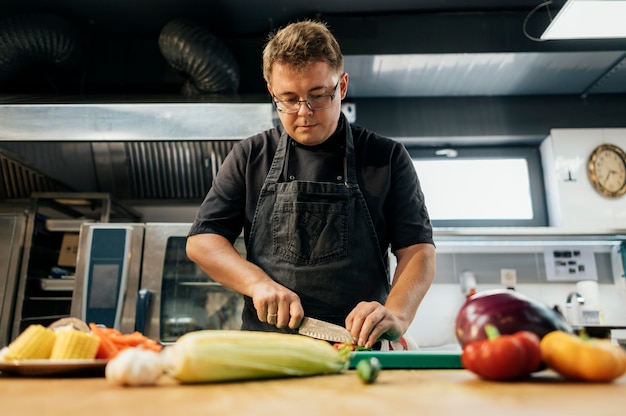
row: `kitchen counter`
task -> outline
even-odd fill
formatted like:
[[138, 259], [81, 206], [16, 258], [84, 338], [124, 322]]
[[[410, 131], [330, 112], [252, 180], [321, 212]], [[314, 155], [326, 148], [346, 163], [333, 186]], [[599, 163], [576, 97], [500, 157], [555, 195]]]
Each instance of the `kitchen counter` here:
[[112, 384], [103, 378], [31, 378], [0, 375], [0, 412], [3, 416], [26, 415], [87, 415], [91, 416], [132, 415], [286, 415], [410, 415], [451, 415], [478, 414], [482, 416], [525, 415], [550, 415], [585, 416], [618, 415], [624, 412], [626, 392], [626, 375], [611, 383], [594, 384], [564, 381], [548, 370], [536, 374], [526, 382], [489, 382], [481, 380], [466, 370], [383, 370], [376, 383], [369, 385], [362, 384], [353, 369], [337, 375], [214, 384], [180, 385], [164, 376], [155, 387], [124, 387]]

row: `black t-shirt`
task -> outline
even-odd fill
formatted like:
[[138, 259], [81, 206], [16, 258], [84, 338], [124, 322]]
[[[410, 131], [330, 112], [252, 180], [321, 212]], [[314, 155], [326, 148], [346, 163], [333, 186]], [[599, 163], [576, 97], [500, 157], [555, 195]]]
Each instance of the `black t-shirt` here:
[[[410, 157], [404, 146], [399, 143], [357, 126], [349, 125], [342, 114], [337, 132], [322, 144], [310, 147], [301, 145], [290, 139], [289, 153], [282, 181], [297, 180], [309, 180], [331, 182], [344, 182], [345, 128], [351, 128], [355, 147], [357, 181], [366, 201], [378, 238], [381, 252], [384, 256], [390, 244], [393, 251], [418, 243], [433, 243], [432, 228], [417, 175]], [[233, 242], [240, 235], [243, 226], [246, 244], [260, 192], [272, 162], [283, 128], [279, 126], [238, 142], [225, 159], [205, 199], [199, 208], [189, 234], [218, 233]]]

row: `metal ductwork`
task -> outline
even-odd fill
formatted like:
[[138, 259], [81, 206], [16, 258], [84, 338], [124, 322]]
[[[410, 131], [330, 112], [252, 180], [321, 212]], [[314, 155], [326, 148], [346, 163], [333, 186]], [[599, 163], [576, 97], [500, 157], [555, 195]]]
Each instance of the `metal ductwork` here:
[[0, 182], [0, 200], [17, 199], [26, 199], [30, 198], [31, 194], [37, 192], [69, 192], [74, 191], [72, 188], [54, 179], [32, 167], [27, 165], [12, 155], [0, 149], [0, 176], [2, 179]]
[[205, 195], [226, 156], [236, 142], [228, 140], [221, 141], [91, 142], [64, 142], [48, 143], [12, 142], [1, 144], [11, 150], [0, 149], [0, 199], [28, 199], [33, 192], [107, 192], [119, 199], [146, 200], [201, 200]]
[[176, 19], [166, 24], [161, 31], [159, 39], [159, 46], [162, 54], [172, 68], [187, 79], [182, 89], [182, 94], [186, 96], [193, 96], [203, 94], [221, 94], [236, 93], [239, 86], [239, 67], [237, 62], [226, 46], [207, 30], [195, 22], [185, 19]]
[[82, 48], [80, 31], [69, 22], [57, 16], [49, 14], [24, 14], [10, 17], [0, 21], [0, 84], [4, 83], [29, 66], [38, 63], [50, 63], [60, 67], [71, 67], [77, 64], [82, 56]]
[[[107, 185], [104, 175], [106, 171], [116, 183], [115, 193], [125, 199], [200, 200], [204, 197], [223, 161], [234, 145], [236, 141], [178, 141], [172, 142], [161, 141], [157, 142], [131, 142], [123, 143], [123, 148], [114, 143], [94, 145], [94, 149], [100, 182]], [[116, 150], [125, 155], [125, 162], [108, 157], [104, 158], [99, 156], [114, 153]], [[109, 167], [104, 165], [110, 163]]]

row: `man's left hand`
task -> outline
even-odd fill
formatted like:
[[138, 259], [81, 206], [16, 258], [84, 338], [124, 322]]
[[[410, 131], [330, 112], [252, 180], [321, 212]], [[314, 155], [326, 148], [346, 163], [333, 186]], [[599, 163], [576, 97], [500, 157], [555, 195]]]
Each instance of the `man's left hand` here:
[[346, 327], [351, 333], [358, 345], [370, 349], [379, 338], [391, 340], [396, 340], [402, 336], [405, 330], [402, 326], [402, 322], [388, 309], [378, 302], [373, 301], [369, 302], [360, 302], [350, 313], [346, 319]]

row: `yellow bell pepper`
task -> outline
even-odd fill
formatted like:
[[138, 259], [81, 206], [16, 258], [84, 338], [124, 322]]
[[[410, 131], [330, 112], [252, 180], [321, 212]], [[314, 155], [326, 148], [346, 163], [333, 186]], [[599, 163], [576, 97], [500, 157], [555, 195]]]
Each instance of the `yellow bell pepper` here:
[[540, 344], [542, 359], [546, 365], [567, 379], [588, 381], [607, 382], [615, 379], [626, 373], [626, 351], [619, 346], [612, 343], [607, 339], [600, 339], [574, 335], [561, 331], [553, 331], [544, 336]]

